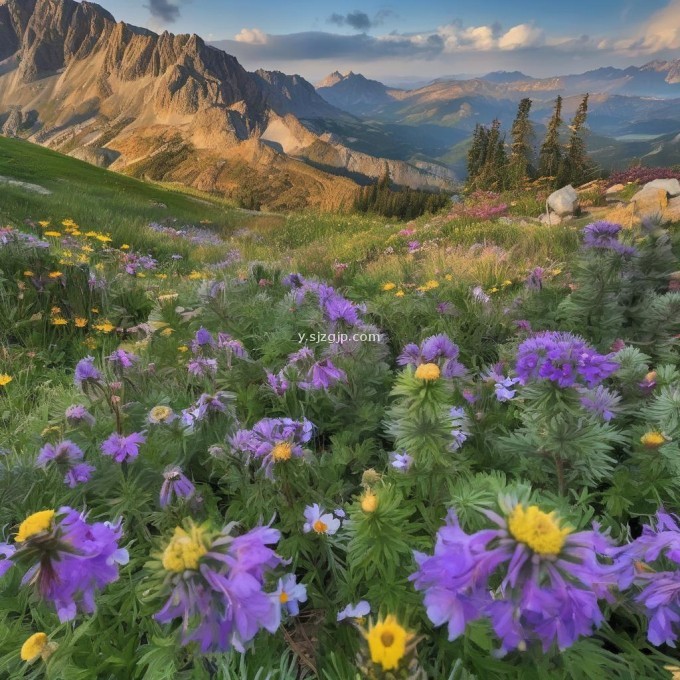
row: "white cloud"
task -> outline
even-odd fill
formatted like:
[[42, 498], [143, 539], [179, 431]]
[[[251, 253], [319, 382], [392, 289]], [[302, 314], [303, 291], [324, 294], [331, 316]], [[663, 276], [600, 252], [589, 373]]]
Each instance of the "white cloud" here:
[[680, 0], [670, 0], [668, 5], [654, 14], [644, 27], [641, 36], [643, 39], [643, 49], [650, 52], [659, 51], [665, 49], [680, 49]]
[[544, 31], [529, 24], [520, 24], [511, 28], [498, 39], [498, 47], [502, 50], [510, 50], [541, 46], [544, 42]]
[[250, 29], [244, 28], [233, 38], [238, 42], [256, 45], [265, 45], [268, 41], [268, 36], [262, 30], [255, 28]]

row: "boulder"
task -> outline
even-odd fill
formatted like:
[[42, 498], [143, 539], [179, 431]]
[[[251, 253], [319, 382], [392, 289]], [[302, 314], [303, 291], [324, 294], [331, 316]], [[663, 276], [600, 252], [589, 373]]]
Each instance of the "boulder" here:
[[561, 217], [574, 214], [579, 206], [578, 194], [572, 185], [568, 185], [550, 194], [547, 201], [548, 206], [552, 211]]
[[644, 186], [642, 190], [635, 194], [630, 202], [635, 206], [635, 213], [641, 220], [659, 217], [663, 214], [668, 204], [668, 195], [665, 189]]
[[669, 221], [673, 222], [680, 221], [680, 195], [669, 200], [667, 207], [664, 213], [664, 217]]
[[647, 183], [644, 185], [643, 190], [652, 189], [664, 189], [668, 195], [672, 197], [679, 196], [680, 194], [680, 181], [675, 178], [670, 179], [657, 179]]
[[608, 188], [605, 192], [606, 195], [609, 195], [621, 192], [625, 189], [625, 185], [620, 183], [612, 186]]

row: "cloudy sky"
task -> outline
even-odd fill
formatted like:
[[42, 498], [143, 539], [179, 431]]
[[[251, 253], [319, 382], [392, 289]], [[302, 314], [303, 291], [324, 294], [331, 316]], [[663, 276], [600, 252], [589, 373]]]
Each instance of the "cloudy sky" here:
[[194, 32], [234, 54], [249, 70], [261, 67], [299, 73], [314, 81], [334, 70], [352, 70], [395, 83], [401, 80], [428, 80], [442, 75], [465, 74], [479, 75], [492, 70], [521, 70], [535, 76], [575, 73], [601, 66], [641, 64], [654, 58], [680, 58], [680, 0], [571, 0], [564, 2], [537, 0], [356, 0], [349, 2], [334, 0], [98, 0], [119, 19], [159, 31]]

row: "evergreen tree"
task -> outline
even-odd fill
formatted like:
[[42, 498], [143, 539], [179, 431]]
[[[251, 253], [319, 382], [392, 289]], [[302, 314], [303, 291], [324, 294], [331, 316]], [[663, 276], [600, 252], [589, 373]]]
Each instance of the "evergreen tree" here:
[[471, 145], [468, 152], [467, 163], [468, 179], [473, 180], [477, 177], [483, 164], [483, 158], [485, 150], [485, 138], [486, 130], [481, 124], [477, 123], [474, 131]]
[[540, 150], [538, 168], [538, 173], [540, 177], [549, 177], [556, 178], [560, 169], [562, 158], [562, 152], [560, 144], [560, 131], [562, 124], [562, 97], [558, 95], [556, 99], [552, 117], [549, 121], [545, 137]]
[[517, 114], [511, 129], [512, 140], [510, 157], [508, 163], [507, 177], [509, 186], [514, 187], [521, 187], [535, 172], [532, 166], [533, 144], [534, 131], [529, 116], [533, 100], [524, 97], [519, 104]]
[[560, 180], [562, 184], [570, 183], [576, 185], [582, 184], [592, 177], [594, 166], [587, 154], [585, 136], [586, 131], [585, 124], [587, 119], [589, 94], [585, 94], [569, 126], [570, 134], [567, 144], [560, 174]]
[[478, 173], [471, 184], [475, 189], [488, 190], [502, 190], [506, 185], [507, 157], [505, 149], [505, 138], [502, 133], [499, 120], [495, 119], [489, 128], [485, 130], [483, 137], [484, 141], [482, 159], [482, 164]]

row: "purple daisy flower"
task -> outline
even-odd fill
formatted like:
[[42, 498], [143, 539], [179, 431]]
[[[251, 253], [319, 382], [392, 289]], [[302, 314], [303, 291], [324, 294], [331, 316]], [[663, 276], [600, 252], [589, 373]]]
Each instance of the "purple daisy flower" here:
[[139, 448], [141, 444], [145, 443], [146, 437], [140, 433], [132, 433], [127, 436], [122, 435], [118, 433], [113, 433], [102, 443], [100, 448], [103, 455], [109, 456], [119, 463], [130, 462], [136, 459], [139, 454]]
[[332, 514], [326, 512], [320, 505], [315, 503], [311, 506], [306, 506], [304, 513], [305, 522], [303, 526], [303, 532], [306, 533], [314, 532], [316, 534], [329, 535], [333, 535], [337, 532], [341, 525], [341, 521]]
[[260, 420], [251, 430], [239, 430], [229, 440], [232, 447], [235, 451], [245, 454], [253, 459], [261, 461], [261, 466], [267, 476], [273, 478], [273, 469], [276, 463], [283, 463], [292, 459], [302, 457], [304, 452], [302, 445], [308, 443], [311, 439], [314, 427], [312, 423], [305, 419], [298, 421], [287, 418], [268, 418]]
[[606, 422], [611, 421], [616, 415], [621, 398], [617, 393], [599, 385], [594, 389], [585, 392], [580, 401], [583, 407], [602, 418]]
[[161, 624], [181, 620], [182, 644], [197, 642], [202, 653], [225, 652], [235, 649], [244, 654], [246, 645], [262, 628], [274, 634], [280, 624], [281, 606], [264, 588], [264, 581], [269, 572], [283, 562], [271, 547], [280, 540], [280, 532], [266, 526], [257, 528], [237, 537], [231, 535], [232, 525], [218, 532], [191, 524], [186, 530], [178, 526], [160, 558], [166, 574], [163, 589], [168, 595], [166, 603], [155, 617]]
[[88, 482], [95, 467], [82, 462], [84, 457], [83, 451], [75, 444], [67, 439], [55, 445], [51, 444], [47, 444], [42, 448], [36, 461], [36, 467], [44, 469], [49, 466], [56, 465], [65, 470], [64, 483], [71, 488], [75, 488], [78, 484]]
[[419, 346], [413, 343], [407, 344], [397, 358], [397, 363], [402, 366], [409, 365], [416, 367], [421, 364], [430, 363], [437, 363], [444, 378], [450, 378], [463, 377], [466, 373], [466, 369], [457, 359], [459, 355], [459, 348], [444, 333], [426, 338]]
[[499, 402], [505, 402], [513, 399], [517, 391], [511, 388], [519, 382], [519, 378], [513, 378], [509, 377], [503, 379], [500, 381], [495, 383], [495, 393], [496, 397]]
[[410, 578], [418, 591], [424, 592], [427, 614], [435, 626], [447, 624], [449, 640], [453, 640], [463, 634], [468, 623], [481, 618], [488, 618], [501, 642], [501, 654], [513, 649], [523, 649], [533, 641], [540, 643], [545, 652], [555, 645], [560, 649], [568, 648], [582, 636], [589, 636], [604, 620], [598, 600], [611, 598], [609, 588], [617, 582], [619, 568], [601, 563], [611, 547], [606, 537], [595, 530], [573, 533], [571, 528], [562, 525], [554, 513], [545, 513], [536, 506], [527, 506], [506, 498], [502, 503], [505, 517], [490, 511], [484, 513], [497, 527], [469, 535], [462, 530], [454, 512], [449, 513], [446, 525], [439, 530], [433, 556], [415, 552], [418, 569]]
[[191, 375], [198, 377], [203, 377], [207, 375], [214, 375], [217, 371], [217, 360], [210, 358], [206, 358], [201, 356], [197, 356], [190, 360], [187, 366], [188, 372]]
[[223, 391], [219, 391], [214, 394], [203, 393], [194, 405], [182, 411], [182, 423], [187, 427], [192, 428], [197, 422], [201, 422], [205, 420], [210, 416], [217, 413], [226, 414], [228, 410], [228, 403], [233, 398], [231, 394]]
[[165, 508], [172, 503], [175, 498], [180, 499], [189, 499], [195, 494], [195, 486], [183, 473], [180, 467], [172, 465], [166, 468], [163, 474], [164, 481], [161, 488], [160, 495], [160, 504], [161, 508]]
[[277, 589], [272, 595], [273, 599], [279, 606], [281, 612], [285, 611], [292, 616], [297, 616], [299, 613], [299, 604], [307, 601], [307, 590], [305, 584], [297, 584], [296, 574], [288, 574], [281, 579], [279, 579]]
[[88, 463], [77, 463], [70, 468], [66, 473], [64, 479], [64, 483], [68, 485], [70, 488], [74, 488], [80, 484], [88, 482], [96, 468]]
[[249, 357], [248, 353], [241, 341], [235, 339], [227, 333], [220, 333], [218, 334], [217, 347], [222, 350], [237, 358], [242, 359], [248, 359]]
[[620, 242], [619, 238], [622, 228], [620, 225], [604, 221], [600, 221], [587, 225], [583, 230], [583, 247], [587, 249], [597, 249], [613, 251], [621, 255], [628, 256], [636, 255], [637, 251], [634, 247], [626, 245]]
[[216, 342], [212, 334], [208, 330], [203, 327], [201, 327], [195, 334], [194, 338], [191, 344], [192, 349], [196, 354], [201, 348], [208, 347], [212, 347], [216, 346]]
[[275, 374], [267, 372], [267, 381], [269, 386], [277, 396], [283, 396], [289, 388], [289, 383], [282, 372]]
[[[85, 515], [64, 506], [59, 511], [47, 510], [33, 514], [20, 525], [16, 538], [16, 547], [13, 551], [11, 546], [0, 546], [0, 552], [11, 562], [23, 562], [24, 556], [34, 564], [26, 571], [21, 585], [34, 585], [40, 598], [53, 605], [61, 622], [73, 620], [79, 610], [90, 615], [95, 611], [95, 593], [118, 579], [118, 567], [129, 560], [127, 550], [119, 548], [122, 532], [120, 523], [100, 522], [88, 524]], [[6, 565], [0, 567], [0, 574], [8, 569]]]

